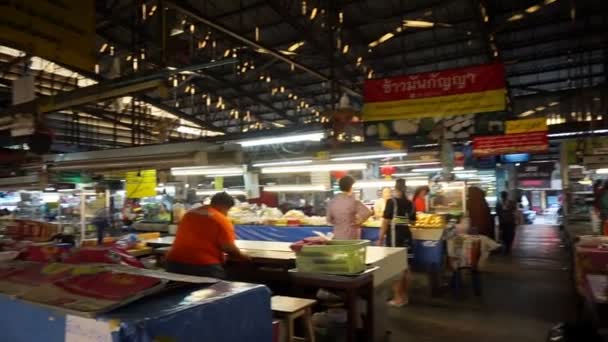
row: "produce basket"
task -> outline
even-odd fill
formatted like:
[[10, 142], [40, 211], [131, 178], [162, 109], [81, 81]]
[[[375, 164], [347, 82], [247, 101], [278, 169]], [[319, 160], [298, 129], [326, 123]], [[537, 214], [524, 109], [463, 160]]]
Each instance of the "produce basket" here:
[[365, 262], [366, 258], [366, 248], [370, 242], [369, 240], [333, 240], [324, 245], [314, 245], [304, 246], [301, 251], [296, 254], [296, 265], [299, 272], [315, 273], [338, 274], [344, 275], [355, 274], [365, 271], [366, 266]]
[[442, 239], [445, 230], [442, 228], [436, 229], [438, 228], [411, 228], [412, 235], [413, 239], [418, 240], [424, 240], [437, 241]]

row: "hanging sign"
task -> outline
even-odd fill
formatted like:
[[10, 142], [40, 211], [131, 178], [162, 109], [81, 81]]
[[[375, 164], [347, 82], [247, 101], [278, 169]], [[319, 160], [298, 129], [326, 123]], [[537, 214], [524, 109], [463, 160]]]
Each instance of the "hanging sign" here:
[[157, 179], [156, 170], [140, 170], [142, 171], [126, 172], [126, 198], [139, 198], [156, 196], [157, 192], [156, 193]]
[[505, 133], [508, 134], [527, 133], [532, 132], [547, 131], [546, 119], [544, 118], [536, 118], [516, 120], [512, 120], [506, 121], [505, 126]]
[[542, 152], [547, 151], [549, 146], [547, 132], [536, 132], [493, 136], [473, 137], [473, 152], [474, 156], [488, 156], [515, 153]]
[[470, 67], [409, 75], [382, 79], [366, 80], [364, 86], [364, 96], [363, 117], [364, 121], [373, 121], [406, 119], [439, 116], [449, 116], [476, 113], [501, 111], [505, 109], [505, 81], [504, 66], [498, 62]]

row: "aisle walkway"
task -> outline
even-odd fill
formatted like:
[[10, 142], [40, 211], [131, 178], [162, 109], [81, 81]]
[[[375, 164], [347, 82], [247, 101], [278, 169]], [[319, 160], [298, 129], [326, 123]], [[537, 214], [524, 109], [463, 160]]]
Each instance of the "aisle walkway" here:
[[466, 299], [456, 299], [447, 294], [439, 298], [430, 298], [424, 284], [420, 284], [421, 277], [417, 276], [411, 299], [412, 304], [404, 309], [390, 309], [389, 316], [392, 333], [391, 341], [414, 341], [418, 342], [435, 341], [523, 342], [543, 342], [550, 327], [557, 323], [571, 318], [574, 312], [573, 293], [570, 285], [569, 274], [565, 268], [568, 264], [564, 249], [560, 247], [559, 231], [557, 227], [540, 225], [532, 225], [520, 227], [512, 256], [493, 256], [483, 279], [484, 295], [479, 299], [470, 294]]

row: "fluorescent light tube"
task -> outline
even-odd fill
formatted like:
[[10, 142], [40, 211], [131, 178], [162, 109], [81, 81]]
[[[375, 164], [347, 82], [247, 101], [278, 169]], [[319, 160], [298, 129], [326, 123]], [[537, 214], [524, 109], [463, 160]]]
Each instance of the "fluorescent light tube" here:
[[402, 157], [407, 156], [407, 153], [386, 153], [372, 154], [366, 155], [344, 156], [340, 156], [329, 159], [332, 161], [341, 161], [356, 160], [379, 159], [389, 158]]
[[428, 177], [419, 173], [411, 172], [407, 172], [409, 173], [396, 173], [391, 176], [396, 177], [408, 177], [408, 179], [411, 178], [417, 178], [422, 179], [420, 178], [428, 179]]
[[218, 174], [213, 174], [205, 175], [205, 177], [209, 178], [224, 177], [224, 178], [228, 177], [232, 177], [243, 176], [243, 175], [242, 171], [241, 173], [236, 173]]
[[343, 163], [339, 164], [320, 164], [312, 165], [290, 166], [282, 166], [261, 168], [261, 174], [287, 173], [308, 172], [331, 171], [340, 171], [361, 170], [365, 170], [368, 166], [364, 163]]
[[404, 26], [414, 28], [430, 28], [434, 26], [436, 24], [433, 22], [417, 20], [404, 20], [403, 23]]
[[367, 188], [375, 188], [390, 187], [394, 187], [396, 181], [392, 180], [364, 180], [360, 181], [356, 181], [352, 187], [362, 189]]
[[313, 160], [290, 160], [288, 161], [264, 162], [256, 163], [251, 166], [256, 167], [275, 166], [288, 165], [296, 165], [309, 164], [313, 162]]
[[402, 167], [419, 166], [425, 166], [436, 165], [440, 165], [440, 162], [438, 161], [422, 161], [418, 162], [410, 162], [391, 164], [386, 165], [389, 166]]
[[181, 167], [171, 168], [171, 174], [175, 176], [203, 175], [237, 174], [243, 174], [244, 172], [242, 167], [233, 167]]
[[196, 193], [197, 196], [211, 196], [217, 194], [215, 193], [225, 192], [232, 196], [241, 195], [246, 195], [246, 192], [242, 190], [235, 190], [226, 189], [222, 190], [197, 190]]
[[262, 138], [242, 141], [238, 142], [241, 146], [246, 147], [251, 147], [256, 146], [277, 144], [294, 142], [313, 141], [319, 141], [323, 139], [325, 135], [321, 132], [317, 133], [312, 133], [286, 136], [269, 138]]
[[326, 187], [322, 185], [302, 184], [292, 185], [280, 185], [264, 186], [262, 190], [269, 192], [293, 192], [314, 191], [329, 191]]
[[442, 170], [442, 168], [415, 168], [417, 169], [412, 169], [412, 172], [418, 172], [422, 173], [429, 172], [438, 172]]

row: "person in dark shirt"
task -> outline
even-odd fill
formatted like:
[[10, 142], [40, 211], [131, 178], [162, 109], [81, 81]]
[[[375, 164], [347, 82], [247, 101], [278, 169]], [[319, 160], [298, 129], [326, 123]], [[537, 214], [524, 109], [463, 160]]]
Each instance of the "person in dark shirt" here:
[[[378, 244], [393, 247], [402, 247], [407, 248], [408, 255], [408, 259], [413, 257], [412, 248], [412, 234], [409, 225], [415, 221], [415, 211], [412, 202], [407, 199], [405, 181], [402, 179], [397, 179], [395, 187], [395, 196], [391, 199], [387, 201], [379, 236]], [[403, 274], [402, 279], [393, 285], [393, 299], [389, 301], [389, 305], [397, 307], [401, 307], [409, 303], [408, 293], [407, 293], [410, 281], [409, 267]]]
[[517, 206], [515, 202], [510, 200], [507, 191], [501, 191], [501, 201], [496, 205], [496, 210], [499, 220], [499, 225], [505, 254], [510, 254], [512, 245], [515, 237], [516, 227]]

